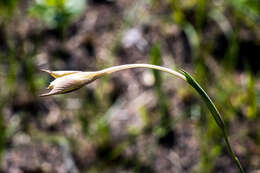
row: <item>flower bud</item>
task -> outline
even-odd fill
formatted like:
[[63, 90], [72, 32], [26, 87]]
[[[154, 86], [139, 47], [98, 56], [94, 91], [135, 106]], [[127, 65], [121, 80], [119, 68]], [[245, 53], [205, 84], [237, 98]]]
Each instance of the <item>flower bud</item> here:
[[98, 78], [99, 74], [98, 72], [91, 72], [71, 71], [57, 71], [41, 70], [48, 73], [57, 79], [51, 82], [47, 89], [50, 89], [50, 92], [43, 94], [39, 95], [43, 97], [46, 96], [47, 96], [66, 93], [71, 92], [78, 89], [91, 82]]

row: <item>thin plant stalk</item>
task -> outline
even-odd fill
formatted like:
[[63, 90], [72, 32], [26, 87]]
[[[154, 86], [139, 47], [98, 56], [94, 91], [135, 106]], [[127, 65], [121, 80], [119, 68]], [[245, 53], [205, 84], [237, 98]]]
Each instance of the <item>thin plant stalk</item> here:
[[187, 81], [199, 94], [202, 98], [203, 100], [206, 104], [211, 113], [215, 120], [218, 126], [221, 130], [223, 134], [227, 147], [230, 153], [232, 158], [236, 164], [239, 169], [241, 173], [245, 173], [245, 172], [238, 158], [235, 154], [230, 144], [227, 132], [227, 129], [223, 120], [222, 119], [220, 114], [213, 102], [207, 94], [197, 82], [190, 74], [182, 70], [182, 71], [187, 79]]
[[118, 71], [134, 68], [147, 68], [154, 69], [168, 73], [184, 80], [186, 80], [186, 77], [184, 75], [177, 71], [173, 70], [170, 69], [165, 67], [149, 64], [124, 64], [126, 65], [122, 65], [110, 67], [103, 70], [97, 71], [99, 72], [101, 76], [105, 74], [110, 74]]
[[47, 96], [67, 93], [75, 90], [80, 88], [85, 85], [103, 76], [116, 72], [133, 68], [147, 68], [154, 69], [168, 73], [174, 76], [184, 80], [194, 88], [202, 98], [213, 117], [218, 126], [222, 132], [228, 149], [230, 153], [232, 158], [240, 171], [240, 173], [245, 173], [239, 160], [236, 156], [231, 146], [228, 138], [227, 129], [218, 110], [210, 98], [207, 94], [192, 76], [188, 73], [182, 70], [180, 72], [175, 70], [171, 70], [171, 69], [155, 65], [149, 64], [127, 64], [123, 65], [115, 66], [98, 71], [94, 72], [66, 71], [56, 71], [42, 70], [50, 74], [57, 79], [51, 83], [48, 88], [53, 89], [48, 93], [40, 95], [43, 96]]

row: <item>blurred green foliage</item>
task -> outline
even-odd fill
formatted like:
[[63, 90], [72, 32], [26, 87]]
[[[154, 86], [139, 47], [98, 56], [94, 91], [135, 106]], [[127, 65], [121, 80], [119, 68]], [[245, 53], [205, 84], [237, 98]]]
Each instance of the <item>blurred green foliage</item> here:
[[[155, 78], [155, 88], [157, 96], [157, 98], [159, 101], [159, 106], [158, 104], [159, 110], [158, 114], [160, 114], [160, 118], [159, 123], [155, 128], [154, 126], [154, 133], [159, 137], [159, 141], [163, 141], [163, 139], [167, 137], [168, 134], [172, 132], [174, 124], [169, 112], [169, 102], [166, 95], [163, 90], [162, 87], [163, 80], [161, 75], [159, 71], [157, 70], [153, 70], [153, 74]], [[151, 61], [151, 64], [158, 65], [162, 65], [161, 48], [159, 47], [161, 47], [159, 43], [155, 43], [151, 49], [150, 57]]]
[[72, 22], [74, 18], [78, 16], [83, 12], [86, 7], [86, 1], [84, 0], [36, 0], [35, 4], [31, 7], [30, 12], [32, 15], [44, 21], [49, 27], [53, 28], [57, 28], [63, 30]]
[[[3, 152], [5, 148], [6, 138], [6, 131], [5, 133], [6, 129], [4, 123], [2, 112], [0, 112], [0, 132], [1, 130], [0, 137], [0, 163], [2, 163], [2, 158]], [[0, 106], [1, 106], [0, 108], [2, 107], [2, 103]], [[2, 110], [1, 108], [0, 110]], [[1, 164], [0, 166], [1, 168]]]
[[0, 16], [1, 16], [3, 20], [7, 20], [8, 18], [12, 17], [13, 12], [16, 10], [17, 5], [19, 1], [20, 0], [1, 0], [0, 3]]

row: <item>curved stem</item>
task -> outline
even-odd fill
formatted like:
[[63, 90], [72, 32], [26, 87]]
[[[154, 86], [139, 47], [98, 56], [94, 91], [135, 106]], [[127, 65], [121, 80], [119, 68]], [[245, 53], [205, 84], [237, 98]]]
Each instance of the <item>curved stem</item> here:
[[[94, 72], [62, 71], [53, 71], [43, 70], [49, 73], [53, 76], [58, 78], [49, 85], [52, 89], [49, 93], [40, 95], [43, 96], [48, 96], [57, 94], [61, 94], [73, 91], [91, 82], [107, 74], [109, 74], [123, 70], [134, 68], [147, 68], [159, 70], [170, 74], [184, 80], [192, 86], [198, 93], [206, 104], [208, 108], [216, 122], [218, 126], [222, 132], [229, 151], [233, 159], [240, 171], [240, 173], [245, 173], [243, 169], [230, 144], [227, 134], [226, 127], [223, 121], [219, 112], [214, 104], [210, 98], [207, 94], [190, 74], [184, 71], [180, 72], [163, 67], [155, 65], [149, 64], [127, 64], [125, 65], [121, 65], [108, 68], [98, 71]], [[74, 72], [76, 74], [70, 74]]]
[[97, 71], [99, 72], [99, 76], [101, 76], [105, 74], [110, 74], [118, 71], [134, 68], [147, 68], [159, 70], [165, 72], [166, 72], [175, 76], [184, 80], [186, 80], [186, 77], [182, 74], [181, 73], [174, 70], [171, 70], [171, 69], [159, 66], [150, 64], [125, 64], [127, 65], [122, 65], [110, 67], [103, 70]]
[[109, 74], [123, 70], [134, 68], [147, 68], [159, 70], [171, 74], [188, 82], [198, 93], [206, 104], [208, 108], [216, 122], [223, 134], [225, 142], [230, 153], [232, 158], [240, 171], [240, 173], [245, 173], [239, 160], [236, 156], [230, 144], [227, 133], [226, 127], [219, 112], [213, 102], [207, 94], [190, 74], [182, 70], [182, 73], [163, 67], [155, 65], [147, 64], [128, 64], [124, 65], [121, 65], [108, 68], [98, 71], [98, 73], [97, 77], [100, 77], [106, 74]]

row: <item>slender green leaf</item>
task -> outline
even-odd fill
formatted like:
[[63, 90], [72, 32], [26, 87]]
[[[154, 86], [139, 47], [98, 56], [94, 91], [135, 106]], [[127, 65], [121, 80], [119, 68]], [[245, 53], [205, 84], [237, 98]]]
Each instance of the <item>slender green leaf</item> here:
[[200, 95], [210, 111], [216, 122], [222, 132], [229, 151], [233, 159], [240, 171], [240, 173], [245, 173], [239, 160], [236, 156], [230, 144], [228, 137], [226, 128], [221, 116], [219, 112], [214, 104], [210, 98], [207, 94], [202, 88], [191, 75], [187, 72], [183, 70], [181, 70], [185, 76], [187, 80], [187, 81], [199, 94]]

